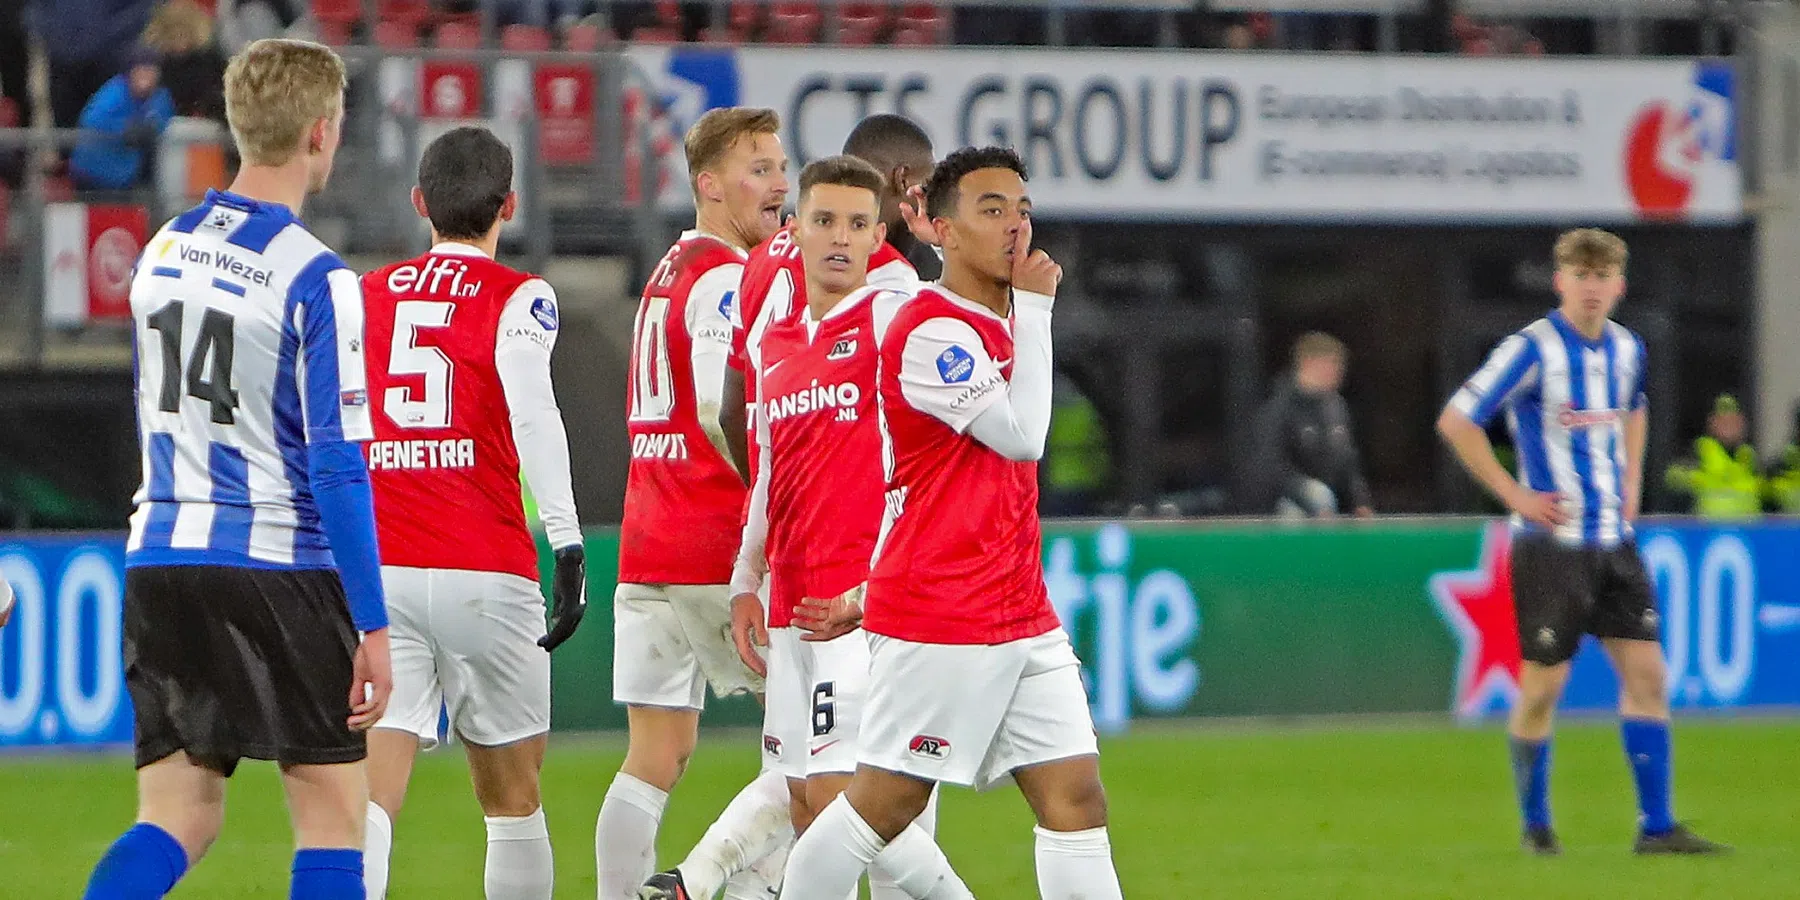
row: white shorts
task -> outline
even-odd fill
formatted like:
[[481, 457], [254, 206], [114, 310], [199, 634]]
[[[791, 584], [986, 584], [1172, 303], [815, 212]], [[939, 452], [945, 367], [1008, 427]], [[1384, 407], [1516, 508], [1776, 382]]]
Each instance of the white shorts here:
[[922, 644], [871, 634], [871, 664], [866, 706], [862, 719], [860, 763], [929, 780], [986, 789], [1006, 780], [1014, 769], [1098, 753], [1097, 738], [1079, 672], [1079, 662], [1062, 628], [1040, 636], [998, 645]]
[[547, 732], [550, 724], [550, 659], [536, 641], [545, 634], [545, 602], [536, 582], [513, 574], [459, 570], [382, 567], [382, 577], [388, 605], [394, 688], [387, 711], [375, 727], [402, 730], [418, 736], [426, 749], [436, 746], [441, 710], [448, 706], [450, 727], [466, 742], [483, 746], [501, 746]]
[[741, 661], [731, 634], [729, 586], [723, 585], [617, 585], [614, 602], [614, 701], [624, 705], [703, 709], [706, 685], [710, 683], [715, 696], [723, 697], [738, 693], [762, 693], [764, 682]]
[[770, 630], [769, 669], [763, 743], [764, 768], [797, 780], [816, 775], [853, 773], [857, 763], [857, 746], [869, 675], [870, 658], [868, 636], [860, 629], [828, 642], [806, 642], [799, 628], [789, 627]]

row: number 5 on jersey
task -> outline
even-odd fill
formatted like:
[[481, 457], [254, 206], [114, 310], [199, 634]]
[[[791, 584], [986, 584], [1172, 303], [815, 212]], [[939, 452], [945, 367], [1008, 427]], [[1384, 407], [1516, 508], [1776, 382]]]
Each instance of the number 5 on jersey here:
[[413, 429], [448, 428], [452, 421], [452, 390], [453, 362], [439, 347], [419, 344], [421, 330], [448, 328], [455, 310], [455, 303], [411, 300], [395, 303], [394, 324], [389, 357], [389, 375], [394, 376], [410, 375], [423, 377], [423, 389], [417, 392], [407, 385], [399, 384], [388, 387], [383, 398], [383, 411], [397, 427]]

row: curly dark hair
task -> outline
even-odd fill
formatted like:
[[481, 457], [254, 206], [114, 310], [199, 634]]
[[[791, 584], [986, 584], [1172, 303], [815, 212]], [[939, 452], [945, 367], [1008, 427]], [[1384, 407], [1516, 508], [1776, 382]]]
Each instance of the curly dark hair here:
[[938, 164], [925, 188], [928, 215], [933, 218], [948, 217], [958, 200], [958, 191], [961, 179], [974, 171], [997, 168], [1013, 170], [1024, 180], [1029, 180], [1025, 165], [1017, 152], [1008, 147], [989, 146], [982, 148], [965, 148], [954, 151]]

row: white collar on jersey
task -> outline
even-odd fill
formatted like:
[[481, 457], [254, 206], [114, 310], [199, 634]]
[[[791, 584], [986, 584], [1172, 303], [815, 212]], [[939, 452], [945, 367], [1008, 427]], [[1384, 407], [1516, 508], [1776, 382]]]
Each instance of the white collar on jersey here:
[[730, 241], [717, 235], [697, 229], [687, 229], [680, 234], [679, 240], [684, 241], [699, 238], [707, 238], [723, 245], [730, 249], [740, 257], [747, 257], [747, 252], [739, 248]]
[[960, 295], [946, 287], [940, 280], [923, 285], [923, 287], [941, 295], [953, 303], [973, 312], [1001, 322], [1008, 322], [1010, 318], [996, 313], [988, 307]]
[[466, 243], [451, 241], [444, 241], [433, 246], [428, 253], [432, 255], [443, 255], [488, 258], [486, 252], [480, 248]]

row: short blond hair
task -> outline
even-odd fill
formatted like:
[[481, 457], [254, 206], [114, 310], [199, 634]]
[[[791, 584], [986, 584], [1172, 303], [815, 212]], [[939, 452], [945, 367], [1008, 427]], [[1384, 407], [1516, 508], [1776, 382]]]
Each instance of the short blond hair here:
[[684, 139], [684, 148], [691, 186], [697, 187], [698, 175], [719, 165], [731, 148], [743, 137], [764, 134], [779, 134], [780, 116], [771, 108], [728, 107], [711, 110], [701, 116], [689, 130]]
[[335, 117], [342, 107], [347, 80], [344, 62], [334, 51], [320, 44], [290, 39], [258, 39], [230, 60], [224, 77], [227, 119], [245, 164], [278, 167], [291, 161], [308, 129], [319, 120]]
[[1560, 235], [1554, 247], [1553, 258], [1556, 267], [1598, 271], [1615, 268], [1623, 269], [1628, 255], [1626, 243], [1616, 235], [1598, 228], [1580, 228], [1567, 231]]

